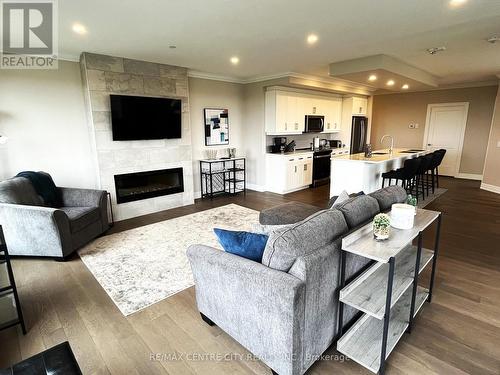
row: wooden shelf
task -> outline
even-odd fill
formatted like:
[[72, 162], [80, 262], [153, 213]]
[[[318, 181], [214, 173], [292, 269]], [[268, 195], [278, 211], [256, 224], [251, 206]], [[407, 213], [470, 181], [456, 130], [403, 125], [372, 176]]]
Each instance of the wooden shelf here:
[[[376, 263], [348, 285], [340, 291], [340, 301], [378, 319], [383, 319], [385, 311], [386, 296], [389, 267], [388, 263]], [[391, 302], [391, 307], [395, 305], [402, 296], [413, 283], [414, 269], [416, 260], [417, 250], [416, 246], [409, 245], [395, 257], [395, 270]], [[423, 248], [422, 250], [419, 273], [433, 258], [434, 252], [428, 249]]]
[[15, 301], [13, 293], [6, 294], [0, 295], [0, 329], [16, 324], [19, 320], [17, 310], [15, 305]]
[[8, 272], [7, 270], [7, 266], [6, 262], [2, 262], [4, 263], [0, 263], [0, 290], [10, 286], [11, 284], [9, 278]]
[[[338, 351], [344, 354], [376, 374], [379, 371], [381, 362], [381, 350], [384, 322], [365, 313], [342, 337], [338, 342], [337, 347]], [[398, 302], [391, 310], [387, 346], [386, 358], [388, 357], [408, 327], [412, 292], [412, 288], [408, 288]], [[414, 315], [416, 315], [426, 301], [428, 294], [428, 290], [419, 286], [417, 290]]]
[[390, 238], [384, 241], [376, 241], [373, 237], [372, 223], [368, 223], [363, 227], [342, 239], [342, 249], [345, 251], [378, 261], [378, 262], [387, 263], [391, 257], [395, 256], [404, 248], [408, 245], [425, 229], [436, 220], [440, 213], [436, 211], [432, 211], [424, 209], [417, 209], [413, 228], [405, 230], [392, 228]]

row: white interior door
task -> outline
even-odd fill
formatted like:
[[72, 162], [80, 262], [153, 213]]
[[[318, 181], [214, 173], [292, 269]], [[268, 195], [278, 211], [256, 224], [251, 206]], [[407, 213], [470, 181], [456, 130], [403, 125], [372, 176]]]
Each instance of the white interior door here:
[[469, 103], [449, 103], [445, 104], [428, 104], [426, 126], [424, 140], [424, 147], [428, 150], [446, 149], [445, 157], [439, 168], [439, 174], [449, 176], [457, 176], [459, 172], [464, 136], [467, 119]]

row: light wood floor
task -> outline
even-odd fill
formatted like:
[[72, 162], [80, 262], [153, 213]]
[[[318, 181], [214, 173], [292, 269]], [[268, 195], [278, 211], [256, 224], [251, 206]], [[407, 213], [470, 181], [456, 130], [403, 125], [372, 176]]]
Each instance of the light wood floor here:
[[[218, 328], [205, 325], [200, 319], [196, 308], [193, 287], [126, 318], [122, 315], [79, 258], [75, 257], [66, 263], [36, 259], [16, 259], [13, 264], [29, 333], [24, 337], [17, 327], [0, 332], [0, 369], [68, 339], [84, 374], [270, 374], [270, 370], [260, 362], [240, 360], [236, 355], [248, 353], [240, 345]], [[500, 374], [500, 196], [480, 190], [478, 182], [442, 178], [442, 186], [450, 190], [431, 204], [428, 208], [444, 211], [441, 247], [433, 304], [425, 306], [417, 319], [413, 333], [404, 337], [390, 357], [387, 374]], [[267, 193], [249, 192], [246, 197], [222, 198], [118, 223], [112, 230], [115, 232], [233, 202], [258, 210], [290, 200], [297, 200], [322, 206], [326, 204], [328, 191], [326, 187], [281, 196]], [[352, 361], [323, 360], [318, 362], [309, 370], [308, 374], [364, 374], [368, 372]], [[229, 360], [197, 360], [182, 356], [199, 353], [227, 355]], [[150, 360], [153, 353], [177, 354], [177, 359], [160, 361]], [[426, 246], [432, 247], [432, 232], [426, 235]], [[332, 347], [326, 354], [336, 354]]]

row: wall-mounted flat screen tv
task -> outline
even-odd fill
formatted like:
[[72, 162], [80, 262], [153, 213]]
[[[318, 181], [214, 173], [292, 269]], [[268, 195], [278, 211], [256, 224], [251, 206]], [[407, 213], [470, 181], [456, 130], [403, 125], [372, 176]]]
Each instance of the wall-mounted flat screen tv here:
[[181, 99], [176, 99], [147, 97], [117, 95], [110, 95], [113, 141], [120, 141], [162, 139], [181, 138]]

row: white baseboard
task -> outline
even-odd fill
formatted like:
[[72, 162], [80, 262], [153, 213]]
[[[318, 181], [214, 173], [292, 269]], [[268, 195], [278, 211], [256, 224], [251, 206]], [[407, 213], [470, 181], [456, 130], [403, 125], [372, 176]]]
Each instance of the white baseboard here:
[[495, 193], [500, 194], [500, 186], [498, 186], [482, 183], [480, 187], [481, 189]]
[[266, 191], [265, 186], [258, 185], [249, 183], [246, 184], [247, 189], [255, 191], [262, 192]]
[[201, 192], [199, 191], [195, 191], [194, 194], [194, 199], [198, 199], [201, 198]]
[[483, 179], [483, 175], [481, 174], [474, 174], [464, 173], [460, 173], [455, 177], [463, 179], [477, 180], [481, 180]]

